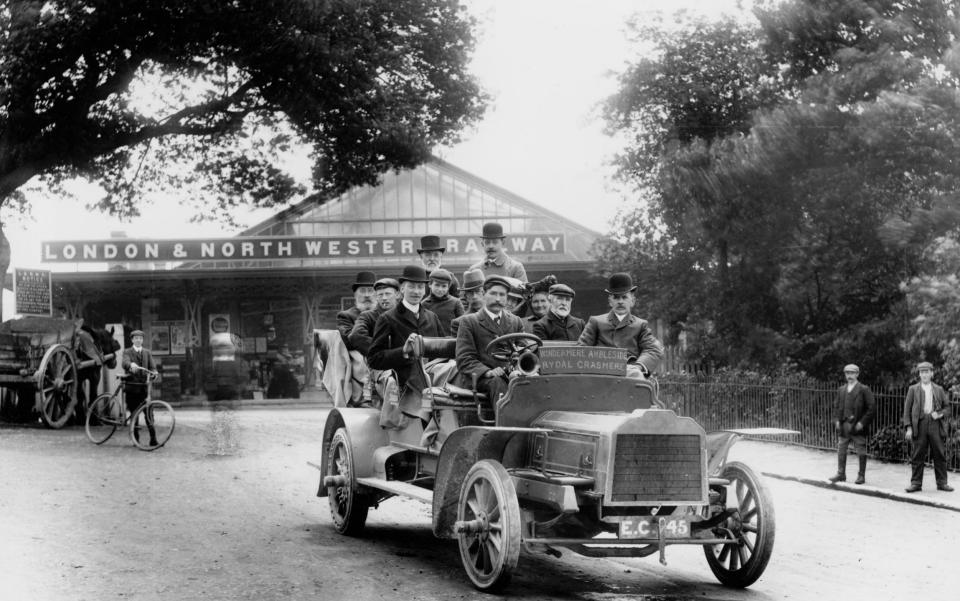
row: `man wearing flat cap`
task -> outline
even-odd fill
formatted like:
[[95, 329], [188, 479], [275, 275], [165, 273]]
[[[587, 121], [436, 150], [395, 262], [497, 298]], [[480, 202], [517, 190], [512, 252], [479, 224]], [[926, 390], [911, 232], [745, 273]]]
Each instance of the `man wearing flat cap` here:
[[581, 319], [571, 315], [572, 306], [575, 292], [572, 288], [564, 284], [554, 284], [549, 288], [548, 295], [549, 308], [546, 314], [534, 323], [532, 333], [544, 340], [554, 340], [576, 342], [579, 338], [584, 328], [585, 322]]
[[443, 331], [442, 336], [451, 336], [451, 324], [454, 319], [464, 314], [464, 310], [459, 298], [453, 296], [448, 292], [453, 280], [453, 275], [448, 271], [441, 268], [429, 273], [428, 295], [422, 302], [423, 306], [435, 313], [440, 320]]
[[626, 273], [615, 273], [609, 277], [609, 287], [605, 290], [611, 310], [608, 314], [590, 316], [577, 343], [582, 346], [595, 346], [621, 348], [628, 350], [627, 377], [647, 377], [656, 369], [663, 355], [663, 345], [654, 335], [647, 321], [630, 313], [635, 303], [635, 286], [630, 275]]
[[[148, 394], [148, 381], [155, 377], [146, 371], [157, 372], [157, 366], [150, 350], [143, 346], [144, 334], [143, 330], [135, 329], [130, 333], [132, 346], [123, 351], [121, 365], [125, 371], [124, 392], [127, 409], [132, 413], [142, 404], [146, 401]], [[147, 425], [151, 446], [157, 446], [156, 433], [152, 424], [148, 422]], [[134, 429], [134, 437], [139, 440], [139, 427]]]
[[493, 275], [500, 275], [515, 278], [525, 283], [528, 279], [523, 264], [508, 256], [505, 249], [505, 237], [501, 224], [494, 222], [490, 222], [483, 225], [481, 238], [485, 254], [485, 259], [472, 265], [469, 269], [480, 269], [486, 277]]
[[949, 406], [945, 390], [940, 386], [932, 382], [933, 366], [930, 362], [920, 362], [917, 367], [921, 381], [909, 387], [905, 401], [902, 422], [905, 427], [905, 438], [912, 444], [911, 463], [912, 468], [910, 485], [905, 490], [909, 493], [921, 491], [925, 463], [927, 459], [928, 451], [933, 463], [937, 489], [944, 492], [951, 492], [955, 489], [947, 483], [947, 466], [944, 441], [947, 435], [947, 426], [944, 418], [949, 416]]
[[375, 282], [374, 289], [377, 303], [374, 308], [363, 312], [359, 315], [348, 337], [351, 347], [364, 355], [368, 355], [376, 322], [381, 315], [396, 306], [400, 288], [399, 282], [392, 278], [381, 278]]
[[[429, 277], [433, 271], [442, 268], [442, 259], [445, 248], [442, 244], [439, 236], [429, 235], [420, 237], [420, 246], [417, 251], [422, 264], [426, 271]], [[457, 278], [451, 272], [451, 280], [448, 293], [456, 299], [459, 295], [460, 290]]]
[[418, 265], [407, 265], [398, 279], [400, 286], [400, 300], [393, 309], [388, 310], [377, 319], [375, 326], [367, 360], [370, 367], [377, 370], [394, 370], [401, 390], [408, 389], [413, 395], [403, 394], [403, 398], [410, 403], [400, 407], [401, 411], [409, 416], [418, 416], [420, 408], [420, 393], [427, 385], [420, 370], [414, 369], [415, 359], [404, 352], [403, 347], [411, 334], [432, 337], [440, 337], [442, 330], [439, 319], [434, 313], [422, 306], [421, 301], [425, 297], [428, 277], [424, 268]]
[[344, 343], [349, 350], [354, 350], [349, 341], [349, 336], [357, 319], [361, 313], [375, 307], [375, 294], [374, 285], [377, 279], [375, 273], [368, 271], [362, 271], [357, 274], [356, 280], [352, 285], [355, 302], [354, 306], [337, 314], [337, 326]]
[[492, 275], [485, 278], [484, 285], [484, 308], [477, 312], [465, 315], [461, 318], [457, 333], [456, 352], [456, 363], [459, 370], [460, 385], [466, 388], [473, 388], [473, 376], [477, 376], [477, 390], [486, 394], [493, 408], [501, 395], [506, 392], [509, 379], [509, 362], [498, 360], [487, 353], [487, 347], [491, 341], [506, 334], [523, 332], [522, 319], [505, 310], [510, 284], [503, 276]]
[[839, 438], [838, 451], [838, 472], [828, 480], [833, 483], [846, 481], [846, 464], [849, 445], [853, 444], [859, 460], [859, 469], [856, 484], [865, 484], [865, 472], [867, 461], [867, 428], [875, 416], [875, 401], [870, 389], [858, 381], [860, 370], [856, 364], [848, 364], [843, 369], [846, 383], [839, 388], [834, 404], [834, 425]]

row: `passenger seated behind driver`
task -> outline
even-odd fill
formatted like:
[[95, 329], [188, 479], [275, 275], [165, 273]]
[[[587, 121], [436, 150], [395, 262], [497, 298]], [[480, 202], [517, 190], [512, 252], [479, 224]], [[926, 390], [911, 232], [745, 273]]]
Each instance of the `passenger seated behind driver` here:
[[436, 314], [440, 320], [442, 331], [442, 336], [451, 336], [451, 324], [454, 319], [464, 314], [464, 309], [459, 299], [449, 294], [449, 289], [453, 281], [452, 273], [444, 269], [436, 269], [429, 274], [429, 295], [422, 301], [422, 305]]
[[[394, 308], [387, 311], [378, 318], [375, 326], [367, 360], [370, 367], [376, 370], [395, 370], [401, 391], [408, 382], [413, 390], [422, 391], [426, 386], [421, 370], [415, 369], [416, 359], [412, 356], [404, 355], [403, 348], [411, 333], [429, 337], [440, 337], [441, 325], [436, 315], [422, 305], [421, 301], [426, 292], [427, 276], [424, 268], [416, 265], [405, 266], [399, 279], [401, 299]], [[414, 414], [413, 410], [404, 412]]]
[[484, 308], [475, 313], [468, 314], [460, 318], [456, 346], [456, 359], [461, 386], [468, 389], [473, 387], [473, 376], [477, 375], [477, 390], [487, 394], [491, 406], [495, 407], [500, 395], [506, 392], [509, 379], [509, 363], [498, 360], [487, 353], [487, 346], [495, 339], [503, 335], [523, 332], [522, 319], [505, 310], [510, 285], [504, 276], [492, 275], [486, 278], [483, 285], [484, 291]]
[[626, 349], [631, 359], [627, 366], [627, 377], [646, 377], [657, 368], [663, 355], [663, 345], [654, 335], [647, 321], [632, 315], [631, 311], [636, 301], [634, 292], [636, 288], [630, 275], [626, 273], [615, 273], [609, 277], [609, 288], [604, 290], [607, 294], [611, 311], [606, 314], [590, 316], [577, 342], [580, 346], [591, 346], [610, 347]]

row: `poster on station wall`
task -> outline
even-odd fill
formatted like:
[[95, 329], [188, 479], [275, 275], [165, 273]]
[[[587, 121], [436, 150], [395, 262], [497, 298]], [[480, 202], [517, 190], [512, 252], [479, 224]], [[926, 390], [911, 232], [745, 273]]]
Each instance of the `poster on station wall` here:
[[170, 353], [176, 355], [181, 355], [186, 353], [187, 341], [187, 330], [185, 321], [170, 321]]
[[52, 315], [51, 272], [47, 270], [13, 268], [13, 288], [15, 300], [15, 307], [14, 312], [21, 315], [46, 316]]
[[169, 355], [171, 347], [170, 342], [170, 336], [169, 323], [164, 321], [156, 321], [149, 327], [150, 341], [149, 348], [154, 355]]

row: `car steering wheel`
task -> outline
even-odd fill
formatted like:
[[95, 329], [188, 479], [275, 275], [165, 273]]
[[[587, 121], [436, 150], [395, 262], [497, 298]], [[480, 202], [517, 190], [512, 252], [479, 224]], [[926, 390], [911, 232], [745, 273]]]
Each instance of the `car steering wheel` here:
[[542, 346], [543, 342], [539, 337], [533, 334], [525, 332], [516, 332], [503, 335], [496, 338], [489, 343], [486, 348], [486, 353], [500, 361], [512, 362], [516, 357], [525, 352], [536, 352]]

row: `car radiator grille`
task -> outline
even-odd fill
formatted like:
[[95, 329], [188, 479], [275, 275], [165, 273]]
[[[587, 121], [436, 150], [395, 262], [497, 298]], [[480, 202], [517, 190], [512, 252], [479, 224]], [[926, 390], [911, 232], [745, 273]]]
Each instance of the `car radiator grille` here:
[[618, 434], [613, 474], [612, 502], [700, 501], [702, 494], [702, 468], [701, 437], [694, 435], [670, 435]]

